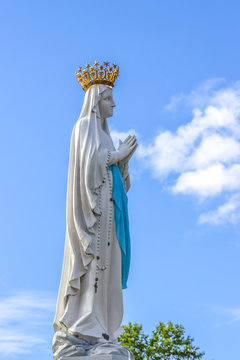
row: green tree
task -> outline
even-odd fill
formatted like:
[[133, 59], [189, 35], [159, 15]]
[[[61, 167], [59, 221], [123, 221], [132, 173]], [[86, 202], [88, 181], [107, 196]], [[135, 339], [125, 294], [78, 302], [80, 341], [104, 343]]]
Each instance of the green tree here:
[[144, 334], [143, 330], [142, 329], [142, 325], [140, 325], [136, 323], [132, 324], [133, 323], [129, 322], [128, 325], [123, 325], [124, 331], [124, 333], [120, 336], [118, 340], [121, 345], [126, 347], [133, 353], [135, 360], [144, 360], [146, 357], [146, 352], [148, 345], [148, 336]]
[[202, 359], [204, 352], [200, 352], [198, 347], [193, 344], [194, 339], [188, 336], [185, 336], [185, 330], [183, 326], [169, 322], [165, 325], [162, 321], [157, 325], [150, 338], [149, 336], [144, 334], [142, 327], [143, 326], [136, 323], [132, 324], [130, 321], [128, 325], [123, 326], [124, 332], [119, 339], [119, 343], [131, 350], [136, 360], [142, 360], [146, 359], [153, 360], [195, 360]]

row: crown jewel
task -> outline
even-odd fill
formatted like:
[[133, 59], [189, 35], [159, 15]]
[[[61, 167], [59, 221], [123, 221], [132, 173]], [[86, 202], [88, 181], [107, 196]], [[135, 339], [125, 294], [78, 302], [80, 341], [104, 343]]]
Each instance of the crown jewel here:
[[104, 62], [103, 65], [99, 65], [99, 62], [95, 61], [92, 67], [89, 63], [86, 64], [84, 69], [81, 67], [79, 67], [78, 72], [75, 72], [77, 77], [78, 82], [80, 82], [82, 86], [82, 89], [86, 92], [89, 88], [90, 86], [95, 85], [107, 85], [111, 87], [111, 89], [114, 85], [114, 83], [117, 78], [119, 74], [119, 66], [117, 66], [114, 62], [111, 67], [110, 65], [109, 67], [109, 62]]

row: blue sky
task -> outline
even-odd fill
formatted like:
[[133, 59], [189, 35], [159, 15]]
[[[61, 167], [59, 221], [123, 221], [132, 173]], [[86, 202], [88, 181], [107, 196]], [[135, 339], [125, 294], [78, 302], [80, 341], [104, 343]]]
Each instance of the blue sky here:
[[1, 1], [0, 19], [1, 64], [0, 68], [1, 122], [1, 175], [0, 179], [1, 197], [0, 217], [1, 225], [0, 280], [0, 359], [46, 360], [51, 358], [52, 323], [62, 264], [65, 230], [65, 206], [69, 149], [71, 132], [81, 110], [84, 94], [75, 78], [74, 70], [88, 61], [103, 60], [115, 61], [121, 67], [114, 91], [116, 106], [114, 116], [109, 122], [115, 141], [130, 130], [137, 133], [140, 146], [131, 166], [132, 187], [129, 193], [129, 209], [132, 245], [132, 261], [128, 289], [124, 291], [125, 321], [142, 322], [145, 332], [150, 333], [159, 321], [181, 323], [200, 348], [206, 352], [205, 360], [237, 360], [240, 356], [239, 344], [240, 322], [239, 258], [240, 252], [240, 98], [239, 1], [193, 1], [132, 1], [106, 2], [90, 1]]

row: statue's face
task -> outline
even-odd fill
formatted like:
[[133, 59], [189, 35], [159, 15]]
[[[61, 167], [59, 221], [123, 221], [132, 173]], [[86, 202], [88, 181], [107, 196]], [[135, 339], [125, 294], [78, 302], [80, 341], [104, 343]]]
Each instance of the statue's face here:
[[109, 88], [103, 92], [101, 96], [101, 100], [99, 102], [99, 108], [100, 116], [104, 119], [113, 116], [113, 109], [116, 105], [114, 102], [113, 98], [112, 89]]

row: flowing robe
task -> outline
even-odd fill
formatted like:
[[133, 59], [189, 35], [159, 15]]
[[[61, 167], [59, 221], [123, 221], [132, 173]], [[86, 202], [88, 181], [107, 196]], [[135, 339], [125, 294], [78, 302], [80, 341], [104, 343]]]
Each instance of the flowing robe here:
[[[67, 204], [67, 224], [63, 266], [54, 325], [55, 332], [62, 330], [85, 339], [97, 341], [105, 339], [115, 341], [122, 332], [121, 324], [123, 313], [121, 264], [121, 251], [117, 237], [114, 218], [114, 203], [112, 197], [113, 180], [112, 173], [108, 168], [111, 163], [115, 151], [106, 121], [99, 117], [98, 108], [99, 94], [104, 90], [105, 86], [89, 88], [79, 120], [75, 125], [72, 136], [69, 166]], [[128, 182], [128, 173], [125, 173], [124, 180]]]

